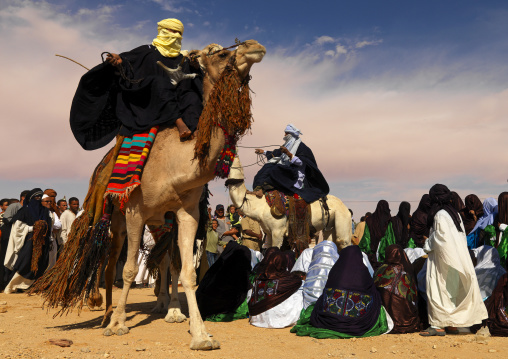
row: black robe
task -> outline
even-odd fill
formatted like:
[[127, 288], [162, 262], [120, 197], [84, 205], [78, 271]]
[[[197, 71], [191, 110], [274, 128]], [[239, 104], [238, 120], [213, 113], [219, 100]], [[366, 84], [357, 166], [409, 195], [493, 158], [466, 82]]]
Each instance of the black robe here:
[[[327, 182], [318, 168], [315, 158], [310, 148], [301, 142], [295, 154], [302, 162], [302, 166], [291, 165], [287, 166], [271, 163], [265, 164], [257, 174], [254, 179], [253, 188], [264, 185], [266, 183], [272, 186], [277, 190], [289, 195], [297, 194], [304, 199], [307, 203], [311, 203], [324, 197], [329, 193], [329, 187]], [[298, 179], [298, 170], [305, 174], [303, 189], [299, 189], [294, 186]], [[280, 149], [272, 151], [267, 151], [266, 156], [268, 160], [274, 157], [279, 157], [283, 154]]]
[[157, 63], [159, 61], [168, 67], [174, 69], [180, 64], [185, 73], [199, 73], [199, 71], [191, 68], [188, 61], [182, 63], [183, 55], [172, 58], [162, 56], [153, 45], [143, 45], [131, 51], [119, 54], [122, 59], [121, 69], [126, 77], [121, 76], [117, 68], [107, 63], [103, 63], [88, 71], [81, 79], [72, 103], [70, 118], [71, 129], [77, 141], [85, 150], [93, 150], [105, 146], [118, 134], [129, 137], [144, 132], [157, 125], [172, 126], [180, 116], [192, 132], [196, 129], [202, 109], [202, 76], [183, 80], [176, 86], [172, 84], [169, 77]]

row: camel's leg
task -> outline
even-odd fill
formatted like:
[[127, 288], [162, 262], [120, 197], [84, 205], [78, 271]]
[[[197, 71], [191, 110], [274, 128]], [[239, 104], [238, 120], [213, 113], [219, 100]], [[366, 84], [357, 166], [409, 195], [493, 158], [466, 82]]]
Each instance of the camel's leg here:
[[113, 314], [112, 297], [112, 288], [115, 276], [116, 276], [116, 265], [126, 237], [127, 233], [126, 229], [125, 216], [121, 214], [119, 210], [115, 210], [112, 216], [111, 226], [112, 238], [112, 245], [107, 265], [105, 271], [106, 302], [106, 309], [101, 326], [104, 327], [108, 325], [112, 314]]
[[123, 287], [120, 299], [117, 306], [112, 315], [110, 323], [103, 333], [107, 336], [114, 334], [120, 335], [127, 334], [130, 330], [125, 326], [126, 316], [125, 308], [130, 287], [138, 272], [139, 268], [137, 261], [140, 243], [144, 225], [144, 220], [138, 212], [128, 208], [126, 214], [128, 242], [127, 260], [123, 272]]
[[171, 294], [171, 300], [168, 312], [164, 320], [169, 323], [173, 323], [175, 322], [180, 323], [186, 320], [187, 318], [181, 311], [181, 307], [178, 296], [178, 282], [180, 273], [172, 265], [171, 268], [172, 287]]
[[351, 217], [348, 212], [349, 216], [341, 216], [335, 210], [334, 221], [334, 229], [332, 233], [332, 237], [333, 241], [337, 246], [339, 253], [343, 249], [351, 244], [352, 230], [351, 221]]
[[196, 273], [193, 262], [193, 245], [198, 223], [199, 215], [197, 204], [190, 212], [182, 208], [176, 213], [179, 225], [178, 242], [180, 250], [182, 266], [181, 275], [181, 281], [186, 294], [188, 304], [190, 320], [190, 331], [192, 338], [190, 348], [196, 350], [209, 350], [219, 348], [220, 346], [219, 342], [215, 340], [211, 340], [208, 335], [200, 314], [198, 307], [195, 293], [196, 289]]
[[166, 252], [159, 266], [160, 280], [159, 293], [157, 297], [157, 302], [156, 306], [152, 310], [152, 312], [159, 313], [166, 312], [168, 309], [170, 299], [168, 293], [168, 276], [169, 260], [169, 256]]
[[271, 238], [272, 243], [271, 246], [275, 246], [279, 248], [281, 248], [281, 247], [283, 243], [284, 235], [286, 232], [286, 225], [282, 226], [278, 226], [272, 229]]

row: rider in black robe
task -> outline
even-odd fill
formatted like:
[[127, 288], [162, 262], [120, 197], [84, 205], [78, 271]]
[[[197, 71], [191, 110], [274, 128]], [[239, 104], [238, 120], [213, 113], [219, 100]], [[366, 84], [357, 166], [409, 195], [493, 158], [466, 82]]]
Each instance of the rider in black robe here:
[[[285, 129], [286, 134], [285, 138], [286, 142], [281, 148], [273, 151], [267, 151], [265, 154], [269, 161], [281, 158], [278, 162], [273, 161], [265, 164], [255, 176], [253, 186], [257, 194], [261, 190], [265, 191], [272, 190], [277, 190], [289, 195], [297, 194], [304, 199], [308, 204], [326, 196], [329, 192], [329, 187], [327, 182], [318, 168], [317, 164], [311, 149], [302, 142], [293, 144], [299, 140], [300, 131], [290, 124]], [[257, 149], [256, 153], [264, 153], [264, 151]], [[287, 147], [294, 147], [292, 151]], [[303, 187], [301, 179], [303, 173]], [[287, 136], [293, 136], [292, 140]], [[283, 156], [287, 156], [285, 162]], [[296, 152], [294, 149], [297, 145]], [[291, 151], [291, 155], [287, 154]], [[297, 160], [301, 160], [301, 164]]]
[[[144, 132], [157, 125], [172, 126], [180, 117], [192, 133], [196, 130], [202, 107], [202, 78], [200, 70], [190, 66], [189, 61], [180, 54], [174, 57], [164, 57], [155, 45], [151, 44], [138, 47], [128, 52], [108, 55], [108, 61], [93, 68], [82, 77], [73, 100], [70, 116], [71, 128], [76, 139], [85, 150], [93, 150], [105, 146], [118, 134], [129, 137]], [[182, 80], [175, 86], [162, 68], [156, 63], [159, 61], [169, 68], [174, 69], [180, 65], [185, 74], [199, 74], [194, 79], [188, 78]]]

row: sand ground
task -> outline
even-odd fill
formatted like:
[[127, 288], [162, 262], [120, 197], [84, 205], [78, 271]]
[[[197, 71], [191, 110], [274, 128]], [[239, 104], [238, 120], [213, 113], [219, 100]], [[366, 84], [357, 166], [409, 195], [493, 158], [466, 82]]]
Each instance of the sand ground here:
[[[206, 323], [207, 329], [221, 344], [221, 349], [209, 352], [198, 352], [189, 350], [190, 338], [188, 322], [171, 324], [164, 322], [164, 314], [151, 314], [156, 299], [152, 289], [131, 289], [127, 311], [127, 325], [131, 332], [123, 336], [104, 337], [100, 327], [103, 311], [91, 311], [86, 307], [78, 317], [77, 311], [52, 319], [53, 313], [42, 309], [40, 297], [29, 297], [25, 294], [0, 295], [0, 310], [0, 358], [193, 358], [380, 358], [508, 358], [508, 338], [489, 338], [486, 343], [479, 343], [473, 334], [467, 335], [426, 338], [421, 337], [417, 334], [395, 335], [385, 335], [371, 338], [342, 340], [320, 340], [307, 337], [298, 337], [285, 329], [262, 329], [251, 326], [247, 319], [228, 323]], [[72, 339], [73, 346], [63, 348], [48, 343], [49, 339]], [[179, 296], [183, 304], [183, 311], [187, 314], [185, 295], [182, 291]], [[118, 300], [121, 290], [115, 289], [113, 294], [114, 304]]]

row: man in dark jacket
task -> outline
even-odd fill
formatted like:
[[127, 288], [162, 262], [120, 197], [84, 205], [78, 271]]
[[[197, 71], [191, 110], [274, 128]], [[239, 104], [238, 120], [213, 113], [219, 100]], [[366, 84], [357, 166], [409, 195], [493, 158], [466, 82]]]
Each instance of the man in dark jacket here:
[[290, 124], [285, 128], [284, 145], [273, 151], [265, 151], [261, 149], [254, 150], [258, 154], [265, 154], [268, 161], [257, 174], [254, 179], [254, 193], [260, 198], [265, 191], [274, 190], [278, 190], [288, 195], [292, 195], [297, 194], [304, 199], [307, 203], [311, 203], [325, 196], [329, 193], [329, 187], [325, 179], [319, 170], [316, 161], [312, 152], [300, 139], [301, 132], [294, 125]]

